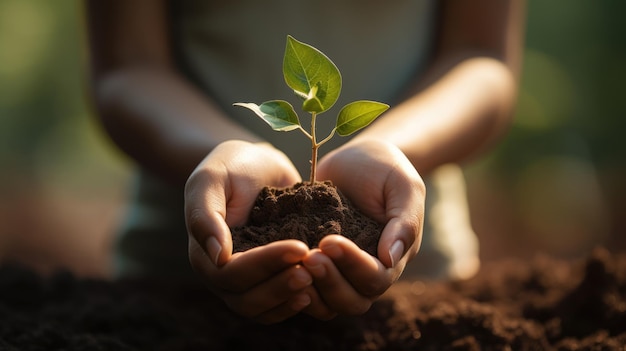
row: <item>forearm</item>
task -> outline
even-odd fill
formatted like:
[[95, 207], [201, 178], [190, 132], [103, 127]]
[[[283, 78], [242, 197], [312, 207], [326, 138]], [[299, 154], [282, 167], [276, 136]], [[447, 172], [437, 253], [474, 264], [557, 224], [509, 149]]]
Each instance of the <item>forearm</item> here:
[[95, 78], [93, 89], [98, 114], [107, 132], [117, 145], [140, 165], [181, 186], [196, 166], [215, 146], [226, 140], [237, 139], [252, 141], [259, 141], [258, 137], [226, 117], [220, 108], [211, 102], [208, 98], [175, 72], [166, 68], [155, 67], [147, 68], [136, 68], [132, 67], [111, 71]]
[[503, 134], [512, 116], [517, 92], [517, 82], [523, 46], [525, 0], [479, 0], [469, 1], [441, 0], [438, 32], [433, 49], [433, 64], [405, 101], [390, 110], [355, 139], [372, 138], [382, 139], [398, 146], [407, 156], [420, 173], [426, 174], [439, 165], [450, 162], [460, 162], [484, 150]]
[[516, 83], [515, 74], [501, 61], [483, 56], [462, 60], [448, 69], [443, 63], [438, 67], [432, 68], [436, 75], [440, 75], [439, 79], [422, 91], [411, 96], [406, 100], [390, 110], [356, 137], [355, 141], [370, 138], [391, 142], [403, 151], [420, 173], [426, 174], [439, 165], [450, 162], [459, 162], [485, 149], [505, 131], [511, 117], [516, 93]]

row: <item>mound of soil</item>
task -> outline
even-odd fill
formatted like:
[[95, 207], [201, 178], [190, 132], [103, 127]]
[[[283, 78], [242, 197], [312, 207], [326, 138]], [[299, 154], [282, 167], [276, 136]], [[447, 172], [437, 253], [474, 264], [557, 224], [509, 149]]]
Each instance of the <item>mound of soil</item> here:
[[307, 243], [310, 248], [316, 248], [323, 237], [330, 234], [338, 234], [349, 238], [365, 251], [376, 257], [378, 242], [383, 226], [366, 216], [353, 206], [345, 197], [330, 181], [316, 182], [313, 186], [309, 183], [298, 183], [292, 187], [284, 188], [265, 187], [259, 194], [251, 211], [249, 219], [245, 226], [231, 228], [234, 252], [243, 251], [275, 241], [287, 239], [296, 239]]
[[61, 272], [49, 278], [43, 278], [26, 269], [10, 265], [0, 267], [0, 350], [517, 350], [623, 350], [626, 343], [626, 255], [610, 254], [607, 250], [598, 248], [584, 261], [571, 263], [540, 256], [530, 262], [512, 261], [485, 265], [477, 276], [469, 280], [444, 283], [410, 281], [397, 283], [362, 316], [354, 317], [341, 316], [329, 322], [322, 322], [300, 315], [279, 324], [266, 326], [256, 324], [233, 314], [216, 298], [198, 284], [189, 282], [166, 282], [140, 279], [112, 282], [78, 279], [70, 274]]

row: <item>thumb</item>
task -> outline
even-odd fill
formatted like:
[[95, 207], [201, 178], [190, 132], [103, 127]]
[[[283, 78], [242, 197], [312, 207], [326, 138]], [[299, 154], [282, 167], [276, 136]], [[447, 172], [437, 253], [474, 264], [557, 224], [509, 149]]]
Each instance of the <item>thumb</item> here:
[[226, 222], [226, 202], [225, 185], [221, 177], [212, 177], [203, 167], [198, 167], [189, 178], [185, 187], [185, 202], [184, 209], [187, 232], [190, 240], [194, 240], [209, 258], [214, 265], [220, 266], [229, 260], [232, 253], [232, 240], [230, 230]]

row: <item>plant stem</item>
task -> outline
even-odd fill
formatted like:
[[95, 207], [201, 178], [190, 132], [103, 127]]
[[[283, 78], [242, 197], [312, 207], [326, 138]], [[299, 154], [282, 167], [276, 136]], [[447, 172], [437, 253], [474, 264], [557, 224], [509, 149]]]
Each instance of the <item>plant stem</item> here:
[[324, 139], [317, 143], [318, 148], [324, 144], [328, 141], [333, 137], [335, 132], [336, 132], [336, 128], [337, 127], [333, 128], [329, 135]]
[[316, 140], [316, 112], [312, 112], [311, 123], [311, 132], [312, 152], [311, 163], [310, 182], [312, 186], [315, 182], [316, 178], [317, 154], [319, 145]]

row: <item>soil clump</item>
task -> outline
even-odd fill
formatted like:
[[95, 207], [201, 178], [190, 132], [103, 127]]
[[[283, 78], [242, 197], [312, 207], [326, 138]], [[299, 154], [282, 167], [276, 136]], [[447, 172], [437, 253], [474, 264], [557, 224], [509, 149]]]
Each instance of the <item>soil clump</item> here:
[[296, 239], [307, 243], [310, 248], [316, 248], [323, 237], [330, 234], [340, 234], [350, 239], [365, 251], [376, 257], [377, 247], [383, 226], [366, 216], [352, 205], [348, 199], [329, 181], [317, 182], [313, 186], [309, 183], [298, 183], [292, 187], [282, 188], [265, 187], [259, 194], [251, 211], [249, 219], [245, 226], [231, 228], [234, 252], [246, 251], [251, 248], [286, 239]]

